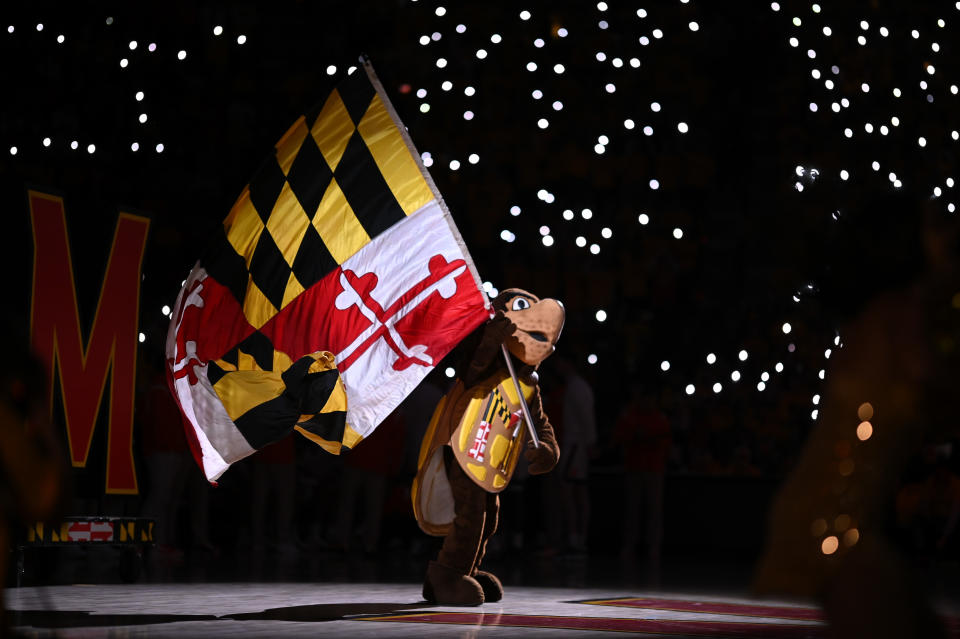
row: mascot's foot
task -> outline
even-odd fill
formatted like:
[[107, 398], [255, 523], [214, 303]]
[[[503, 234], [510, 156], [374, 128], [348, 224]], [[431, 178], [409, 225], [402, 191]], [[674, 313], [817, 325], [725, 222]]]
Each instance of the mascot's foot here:
[[499, 579], [491, 573], [481, 570], [475, 570], [472, 576], [480, 585], [483, 591], [484, 599], [487, 602], [495, 602], [501, 600], [503, 596], [503, 586]]
[[484, 604], [484, 589], [476, 579], [458, 572], [434, 561], [430, 561], [428, 567], [422, 595], [428, 602], [446, 605], [456, 605], [471, 606]]

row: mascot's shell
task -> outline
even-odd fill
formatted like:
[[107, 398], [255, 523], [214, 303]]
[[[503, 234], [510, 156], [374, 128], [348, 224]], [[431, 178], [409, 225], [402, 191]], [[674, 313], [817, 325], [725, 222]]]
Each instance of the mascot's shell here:
[[[414, 512], [420, 526], [428, 535], [446, 535], [454, 519], [454, 500], [447, 476], [443, 447], [449, 444], [457, 461], [467, 474], [478, 486], [491, 493], [500, 493], [509, 483], [526, 441], [527, 432], [523, 420], [517, 389], [508, 373], [499, 372], [468, 390], [460, 380], [436, 408], [423, 441], [418, 462], [418, 473], [412, 485]], [[519, 380], [525, 399], [530, 400], [536, 388]]]

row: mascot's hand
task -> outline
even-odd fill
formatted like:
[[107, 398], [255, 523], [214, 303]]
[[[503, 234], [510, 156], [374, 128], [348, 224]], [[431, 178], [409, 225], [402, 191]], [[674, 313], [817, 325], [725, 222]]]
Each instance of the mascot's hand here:
[[484, 373], [495, 359], [501, 356], [501, 344], [517, 330], [516, 324], [507, 317], [503, 311], [497, 311], [496, 315], [484, 326], [481, 342], [477, 347], [470, 362], [467, 370], [463, 377], [464, 384], [469, 387], [479, 382]]
[[535, 393], [528, 401], [532, 421], [535, 426], [540, 443], [540, 447], [534, 448], [532, 442], [528, 442], [527, 449], [524, 454], [529, 464], [529, 472], [534, 475], [546, 473], [553, 469], [557, 464], [560, 454], [554, 431], [546, 415], [543, 410], [539, 387], [537, 387]]
[[536, 475], [547, 473], [555, 467], [559, 458], [559, 449], [552, 435], [547, 438], [541, 438], [540, 445], [537, 449], [533, 447], [533, 442], [528, 442], [527, 449], [524, 454], [529, 464], [529, 474]]
[[505, 315], [504, 311], [498, 310], [493, 318], [489, 320], [484, 330], [484, 334], [483, 341], [488, 344], [498, 346], [504, 343], [508, 338], [516, 332], [517, 328], [516, 324]]

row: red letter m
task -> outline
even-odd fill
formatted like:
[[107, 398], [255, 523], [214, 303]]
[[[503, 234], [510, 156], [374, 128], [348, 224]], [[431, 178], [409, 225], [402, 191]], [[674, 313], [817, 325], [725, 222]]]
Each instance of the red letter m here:
[[121, 213], [118, 219], [96, 311], [86, 348], [82, 341], [76, 291], [62, 199], [30, 190], [29, 195], [34, 244], [31, 325], [33, 347], [48, 371], [47, 395], [52, 409], [54, 374], [59, 374], [69, 451], [73, 467], [85, 467], [90, 452], [92, 437], [108, 375], [111, 381], [106, 480], [106, 493], [137, 493], [137, 484], [132, 447], [136, 357], [138, 338], [139, 293], [142, 261], [149, 222], [146, 218]]

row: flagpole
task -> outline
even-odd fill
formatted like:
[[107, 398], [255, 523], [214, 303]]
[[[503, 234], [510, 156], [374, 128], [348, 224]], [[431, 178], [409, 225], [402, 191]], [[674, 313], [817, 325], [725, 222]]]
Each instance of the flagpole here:
[[[445, 202], [430, 173], [424, 164], [421, 157], [393, 105], [373, 69], [371, 62], [366, 55], [361, 55], [359, 60], [376, 92], [380, 97], [387, 111], [397, 128], [410, 153], [428, 186], [434, 196], [453, 235], [463, 254], [465, 261], [478, 289], [483, 290], [482, 281], [473, 260]], [[485, 306], [490, 312], [490, 318], [493, 316], [487, 296], [483, 294]]]
[[532, 418], [521, 387], [517, 377], [508, 351], [505, 344], [501, 344], [501, 348], [510, 374], [517, 391], [521, 407], [530, 436], [535, 448], [539, 448], [540, 443], [535, 429], [532, 422]]
[[[482, 289], [481, 279], [474, 263], [445, 202], [423, 162], [412, 141], [374, 71], [367, 55], [362, 55], [359, 60], [376, 92], [380, 97], [388, 113], [396, 126], [427, 184], [434, 196], [452, 233], [462, 252], [470, 272], [478, 289]], [[505, 345], [501, 344], [506, 363], [517, 392], [526, 424], [534, 447], [538, 448], [540, 444], [525, 398]], [[490, 310], [489, 301], [484, 294], [485, 307]]]

